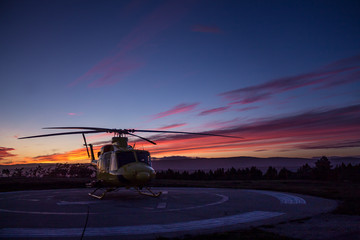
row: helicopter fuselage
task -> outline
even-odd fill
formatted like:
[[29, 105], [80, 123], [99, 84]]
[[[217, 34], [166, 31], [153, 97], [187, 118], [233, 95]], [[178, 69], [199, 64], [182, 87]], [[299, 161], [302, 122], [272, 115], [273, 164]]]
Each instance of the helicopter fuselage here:
[[104, 145], [98, 155], [98, 160], [92, 160], [92, 164], [97, 166], [97, 180], [103, 184], [103, 185], [117, 187], [121, 186], [130, 187], [137, 187], [141, 188], [154, 179], [156, 174], [151, 165], [151, 159], [149, 151], [140, 150], [136, 150], [129, 146], [121, 147], [114, 145]]

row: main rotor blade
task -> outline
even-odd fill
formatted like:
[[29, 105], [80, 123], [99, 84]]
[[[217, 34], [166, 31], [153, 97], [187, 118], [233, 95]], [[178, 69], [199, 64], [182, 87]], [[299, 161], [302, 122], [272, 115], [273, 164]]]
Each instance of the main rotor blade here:
[[56, 133], [51, 134], [37, 135], [32, 136], [17, 138], [20, 139], [25, 139], [32, 138], [45, 137], [54, 136], [63, 135], [80, 134], [85, 134], [96, 133], [105, 132], [103, 131], [80, 131], [76, 132], [72, 132]]
[[46, 127], [42, 129], [81, 129], [88, 130], [101, 131], [105, 132], [107, 131], [111, 131], [115, 129], [104, 128], [90, 127]]
[[211, 136], [226, 137], [231, 138], [235, 138], [244, 139], [241, 137], [233, 136], [217, 134], [205, 133], [186, 132], [178, 131], [172, 131], [152, 130], [147, 130], [127, 129], [114, 129], [106, 128], [88, 127], [48, 127], [43, 129], [78, 129], [91, 130], [105, 132], [111, 133], [116, 132], [120, 134], [128, 134], [136, 132], [140, 132], [159, 133], [165, 133], [184, 134], [198, 135]]
[[131, 133], [126, 133], [128, 134], [139, 138], [149, 142], [155, 145], [156, 145], [156, 143], [150, 140], [145, 138]]
[[100, 131], [110, 133], [116, 132], [120, 134], [126, 134], [129, 132], [127, 131], [133, 132], [132, 130], [122, 129], [113, 129], [107, 128], [89, 127], [47, 127], [42, 129], [80, 129], [89, 130]]
[[184, 134], [199, 135], [212, 136], [225, 137], [234, 138], [238, 138], [242, 139], [242, 137], [232, 136], [216, 134], [206, 133], [201, 133], [189, 132], [173, 131], [169, 131], [153, 130], [132, 130], [135, 132], [146, 132], [163, 133], [167, 133]]

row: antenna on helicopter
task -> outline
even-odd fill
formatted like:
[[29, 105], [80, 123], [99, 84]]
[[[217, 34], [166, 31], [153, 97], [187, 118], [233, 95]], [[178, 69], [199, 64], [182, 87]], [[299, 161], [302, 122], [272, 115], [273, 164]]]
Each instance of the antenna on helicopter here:
[[86, 140], [85, 134], [83, 132], [82, 134], [84, 141], [85, 144], [83, 145], [86, 146], [87, 154], [90, 159], [90, 156], [87, 143]]

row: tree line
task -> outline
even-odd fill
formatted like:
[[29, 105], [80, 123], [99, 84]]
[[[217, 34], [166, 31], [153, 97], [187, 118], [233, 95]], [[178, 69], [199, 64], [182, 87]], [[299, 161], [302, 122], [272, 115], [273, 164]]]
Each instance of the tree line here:
[[15, 168], [12, 172], [8, 169], [3, 169], [1, 173], [2, 173], [2, 177], [34, 177], [38, 178], [49, 177], [53, 177], [84, 178], [95, 177], [96, 173], [96, 169], [88, 164], [62, 164], [58, 163], [53, 167], [45, 168], [40, 165], [34, 168], [24, 169], [26, 168]]
[[275, 180], [298, 179], [313, 180], [342, 181], [346, 180], [360, 182], [360, 164], [356, 165], [350, 164], [346, 165], [343, 163], [333, 168], [330, 162], [325, 155], [315, 162], [315, 167], [310, 167], [308, 164], [302, 165], [295, 173], [285, 168], [280, 169], [279, 171], [275, 168], [270, 166], [265, 173], [255, 167], [240, 169], [231, 168], [226, 170], [223, 168], [208, 171], [198, 170], [190, 173], [189, 171], [176, 171], [169, 169], [165, 171], [157, 171], [157, 179], [170, 179], [193, 180]]
[[[206, 171], [202, 170], [197, 170], [190, 173], [189, 171], [182, 171], [182, 172], [169, 169], [165, 171], [157, 171], [157, 179], [170, 179], [193, 180], [276, 180], [297, 179], [320, 180], [336, 181], [340, 180], [344, 180], [360, 182], [360, 164], [356, 165], [349, 164], [347, 165], [343, 164], [333, 167], [327, 157], [323, 156], [315, 163], [315, 167], [310, 167], [308, 164], [302, 165], [295, 173], [285, 168], [280, 169], [279, 171], [275, 168], [270, 166], [265, 173], [255, 167], [240, 169], [231, 168], [229, 169], [220, 168], [215, 170]], [[96, 176], [96, 168], [88, 164], [56, 164], [54, 168], [45, 168], [40, 165], [34, 168], [29, 169], [19, 168], [15, 168], [12, 172], [8, 169], [3, 169], [1, 173], [3, 177], [38, 177], [36, 178], [48, 177], [88, 178]]]

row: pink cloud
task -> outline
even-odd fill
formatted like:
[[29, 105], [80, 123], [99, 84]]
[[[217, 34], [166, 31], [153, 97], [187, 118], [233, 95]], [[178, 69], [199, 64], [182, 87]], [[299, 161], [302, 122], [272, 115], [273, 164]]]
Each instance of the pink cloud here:
[[78, 113], [70, 112], [68, 113], [67, 114], [67, 115], [72, 116], [80, 116], [84, 114], [81, 112]]
[[153, 116], [153, 120], [176, 114], [188, 112], [194, 109], [198, 104], [199, 103], [196, 103], [192, 104], [182, 104], [178, 105], [167, 111], [159, 113]]
[[173, 135], [167, 134], [154, 136], [149, 138], [159, 144], [152, 151], [154, 154], [169, 155], [176, 153], [182, 154], [199, 152], [199, 153], [219, 151], [227, 152], [247, 150], [251, 150], [255, 152], [262, 149], [281, 151], [316, 149], [334, 149], [351, 148], [355, 149], [359, 147], [360, 125], [358, 119], [360, 119], [360, 105], [355, 105], [346, 107], [326, 110], [317, 110], [269, 120], [261, 120], [248, 124], [235, 123], [225, 128], [210, 132], [202, 132], [205, 133], [211, 133], [242, 137], [244, 139], [214, 137], [190, 135]]
[[[266, 152], [266, 154], [272, 154], [282, 152], [323, 149], [325, 153], [330, 149], [334, 151], [346, 149], [349, 154], [359, 155], [360, 117], [360, 104], [345, 107], [323, 110], [315, 110], [272, 119], [264, 119], [248, 124], [242, 124], [240, 119], [236, 119], [230, 124], [223, 125], [223, 128], [213, 131], [206, 131], [201, 133], [209, 133], [243, 137], [243, 139], [208, 136], [177, 134], [158, 134], [148, 137], [159, 145], [154, 146], [146, 142], [142, 142], [146, 150], [150, 151], [153, 156], [158, 156], [185, 155], [190, 154], [194, 156], [201, 154], [211, 156], [214, 152], [218, 153], [239, 155], [242, 151], [255, 153]], [[81, 148], [68, 152], [60, 154], [55, 154], [26, 159], [27, 162], [70, 162], [83, 161], [87, 158], [85, 149]], [[11, 148], [0, 147], [0, 160], [11, 155], [10, 151], [15, 150]], [[101, 147], [99, 146], [96, 151]]]
[[234, 119], [225, 121], [214, 121], [204, 124], [202, 128], [205, 129], [223, 129], [232, 128], [233, 126], [237, 126], [240, 121], [239, 117]]
[[15, 150], [14, 148], [0, 147], [0, 161], [4, 160], [6, 158], [16, 156], [15, 154], [10, 153], [10, 151], [14, 151]]
[[168, 125], [157, 129], [160, 130], [164, 130], [176, 128], [181, 127], [187, 125], [186, 123], [181, 123], [177, 124], [174, 124]]
[[213, 33], [218, 34], [223, 32], [219, 27], [215, 26], [198, 25], [195, 25], [192, 27], [192, 31], [195, 32], [209, 33]]
[[231, 106], [227, 106], [223, 107], [220, 107], [207, 110], [201, 112], [197, 115], [203, 116], [215, 113], [222, 112], [223, 112], [229, 109], [230, 107]]
[[360, 56], [357, 56], [341, 60], [320, 69], [316, 71], [300, 75], [275, 79], [261, 84], [234, 90], [222, 93], [219, 95], [231, 101], [231, 104], [247, 104], [262, 101], [270, 98], [274, 95], [284, 92], [308, 86], [315, 86], [316, 89], [333, 87], [339, 85], [360, 81]]
[[251, 107], [246, 107], [239, 109], [236, 110], [240, 112], [247, 111], [256, 109], [260, 108], [258, 106], [255, 106]]

